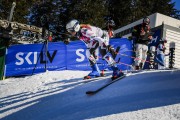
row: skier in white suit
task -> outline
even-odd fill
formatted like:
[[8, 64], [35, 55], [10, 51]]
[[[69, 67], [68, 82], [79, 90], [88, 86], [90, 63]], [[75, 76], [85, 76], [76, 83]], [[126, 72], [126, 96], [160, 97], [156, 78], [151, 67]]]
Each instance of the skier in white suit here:
[[94, 53], [96, 49], [100, 48], [100, 53], [105, 61], [110, 65], [113, 71], [112, 77], [112, 81], [113, 80], [123, 75], [122, 71], [121, 73], [116, 63], [112, 57], [106, 53], [110, 52], [113, 56], [115, 53], [115, 52], [113, 48], [109, 45], [109, 38], [108, 33], [97, 27], [89, 25], [90, 24], [81, 24], [81, 26], [77, 20], [72, 20], [68, 22], [66, 26], [67, 31], [73, 36], [75, 36], [79, 38], [80, 40], [84, 42], [87, 47], [86, 55], [90, 63], [91, 69], [92, 67], [92, 72], [90, 72], [86, 77], [85, 75], [84, 79], [88, 79], [101, 76], [100, 71], [97, 65], [96, 59]]

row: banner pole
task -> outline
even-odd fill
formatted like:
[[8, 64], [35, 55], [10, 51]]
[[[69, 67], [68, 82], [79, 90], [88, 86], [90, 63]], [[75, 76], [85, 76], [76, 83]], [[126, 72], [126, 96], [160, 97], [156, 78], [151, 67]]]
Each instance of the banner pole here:
[[4, 69], [3, 76], [3, 80], [5, 80], [6, 76], [6, 67], [7, 69], [6, 62], [6, 58], [8, 51], [7, 47], [6, 49], [6, 53], [4, 59]]

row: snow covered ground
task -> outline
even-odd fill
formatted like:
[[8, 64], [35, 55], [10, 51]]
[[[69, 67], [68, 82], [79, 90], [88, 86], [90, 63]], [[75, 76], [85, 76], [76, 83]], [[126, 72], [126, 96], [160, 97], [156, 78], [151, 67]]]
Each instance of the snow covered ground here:
[[110, 79], [106, 79], [85, 83], [82, 79], [83, 76], [88, 74], [88, 71], [49, 71], [45, 73], [25, 77], [17, 78], [10, 78], [0, 82], [0, 119], [5, 120], [82, 120], [86, 119], [97, 120], [180, 120], [180, 70], [166, 70], [162, 71], [150, 71], [135, 73], [128, 74], [128, 76], [120, 81], [116, 82], [105, 89], [101, 91], [95, 95], [89, 96], [85, 94], [86, 91], [95, 89], [102, 85], [107, 83]]

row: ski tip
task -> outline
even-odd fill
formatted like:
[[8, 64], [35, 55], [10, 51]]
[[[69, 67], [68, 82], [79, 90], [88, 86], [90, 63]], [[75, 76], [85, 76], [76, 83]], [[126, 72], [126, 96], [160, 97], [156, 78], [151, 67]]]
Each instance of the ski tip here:
[[94, 91], [87, 91], [86, 94], [89, 95], [93, 95], [94, 93]]

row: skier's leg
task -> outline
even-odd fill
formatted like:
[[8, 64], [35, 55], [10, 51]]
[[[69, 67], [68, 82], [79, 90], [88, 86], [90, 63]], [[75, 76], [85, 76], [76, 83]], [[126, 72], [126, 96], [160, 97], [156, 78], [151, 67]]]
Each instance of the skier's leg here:
[[113, 69], [112, 80], [113, 80], [123, 75], [124, 75], [121, 71], [120, 73], [120, 69], [118, 68], [116, 63], [113, 58], [109, 55], [107, 53], [105, 49], [100, 49], [100, 52], [103, 57], [103, 59], [107, 62], [109, 66], [111, 66], [112, 71]]
[[141, 68], [143, 69], [147, 56], [148, 46], [146, 45], [142, 45], [142, 62], [141, 60], [142, 65]]
[[[102, 39], [100, 40], [104, 42], [101, 42], [100, 47], [101, 45], [100, 50], [100, 52], [103, 58], [107, 63], [108, 63], [109, 67], [110, 65], [113, 71], [112, 80], [113, 80], [123, 75], [122, 71], [121, 73], [119, 69], [120, 68], [118, 68], [116, 63], [114, 59], [109, 55], [106, 53], [110, 52], [112, 55], [112, 52], [116, 51], [109, 45], [109, 37], [108, 37], [104, 39]], [[109, 34], [105, 35], [108, 36], [108, 35]]]
[[158, 54], [156, 58], [157, 61], [159, 65], [164, 66], [165, 66], [164, 58], [164, 54]]
[[89, 79], [95, 77], [99, 77], [100, 75], [100, 71], [97, 65], [95, 57], [94, 58], [93, 54], [98, 47], [99, 47], [99, 43], [97, 41], [93, 41], [88, 45], [88, 49], [86, 51], [86, 55], [90, 63], [91, 69], [92, 67], [92, 72], [89, 73], [88, 76], [85, 76], [84, 79]]
[[155, 46], [150, 46], [149, 55], [149, 59], [150, 57], [149, 62], [149, 68], [152, 69], [154, 68], [154, 64], [155, 52], [156, 49]]
[[95, 59], [98, 60], [98, 55], [99, 51], [98, 50], [100, 49], [96, 49], [92, 54]]
[[135, 45], [136, 49], [136, 53], [135, 51], [136, 56], [135, 63], [135, 69], [137, 70], [141, 69], [139, 67], [141, 62], [142, 56], [142, 44], [137, 44]]
[[103, 38], [103, 41], [107, 47], [109, 44], [109, 37], [108, 32], [104, 31], [102, 38]]
[[114, 59], [115, 59], [117, 55], [120, 48], [120, 46], [118, 49], [118, 46], [115, 50], [111, 45], [106, 46], [108, 47], [108, 50], [111, 54], [113, 58]]
[[165, 58], [164, 54], [165, 53], [161, 54], [158, 54], [156, 58], [156, 59], [158, 63], [158, 69], [165, 69], [165, 61], [164, 56]]
[[[114, 59], [115, 58], [114, 55], [115, 57], [117, 53], [116, 52], [114, 48], [110, 45], [109, 44], [109, 37], [108, 32], [105, 32], [104, 30], [103, 37], [102, 36], [103, 40], [102, 39], [103, 43], [99, 46], [101, 46], [101, 49], [106, 49], [108, 53], [109, 51]], [[102, 55], [102, 54], [101, 53], [101, 55]], [[104, 56], [104, 55], [103, 54], [103, 56]]]

